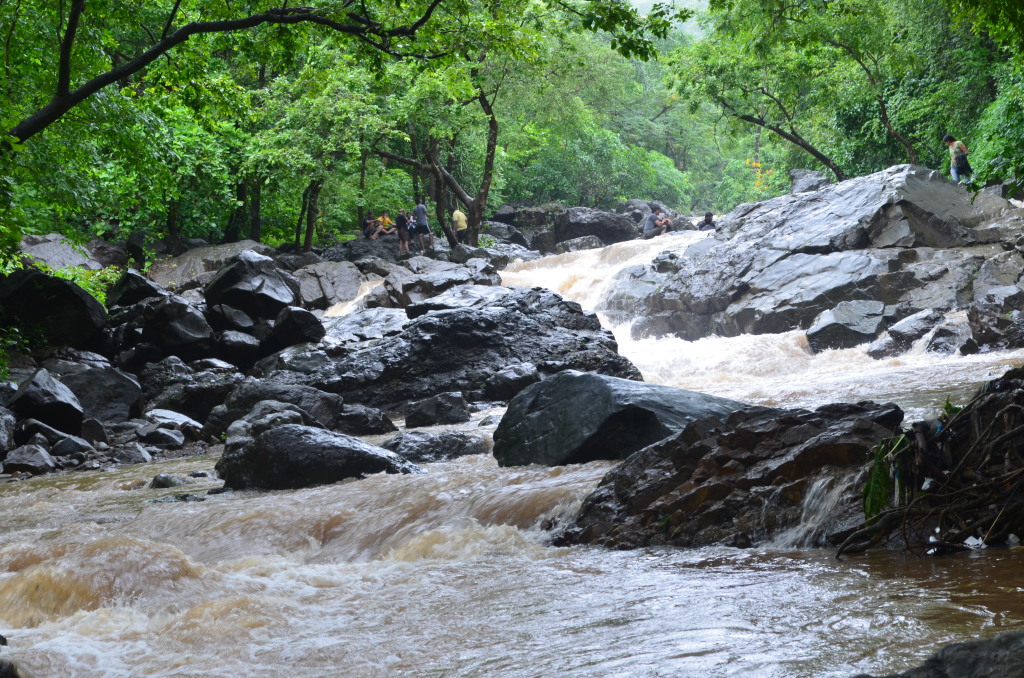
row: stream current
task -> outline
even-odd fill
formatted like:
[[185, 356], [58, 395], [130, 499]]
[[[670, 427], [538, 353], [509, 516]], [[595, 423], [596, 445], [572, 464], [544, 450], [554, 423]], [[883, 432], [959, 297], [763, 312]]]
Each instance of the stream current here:
[[[145, 489], [154, 474], [211, 471], [216, 459], [206, 456], [93, 472], [74, 473], [0, 485], [0, 631], [10, 642], [0, 653], [36, 677], [350, 676], [625, 677], [669, 676], [848, 677], [860, 672], [888, 673], [914, 666], [942, 645], [1024, 627], [1023, 549], [992, 549], [926, 560], [883, 551], [836, 561], [831, 551], [760, 548], [649, 549], [621, 552], [586, 547], [546, 548], [542, 522], [568, 517], [612, 464], [502, 469], [487, 455], [428, 466], [425, 476], [381, 476], [298, 491], [220, 494], [199, 502], [160, 502], [186, 490], [197, 495], [222, 483], [204, 478], [187, 488]], [[859, 348], [811, 355], [801, 332], [685, 342], [674, 339], [632, 339], [626, 326], [614, 328], [621, 350], [652, 381], [763, 404], [793, 407], [847, 400], [893, 400], [913, 419], [928, 415], [948, 395], [963, 401], [976, 385], [1024, 361], [1022, 352], [940, 357], [919, 352], [883, 361], [872, 360]], [[662, 248], [684, 246], [703, 234], [681, 234], [515, 265], [502, 276], [506, 285], [544, 285], [593, 309], [616, 269], [649, 260]], [[480, 430], [481, 412], [464, 428]]]

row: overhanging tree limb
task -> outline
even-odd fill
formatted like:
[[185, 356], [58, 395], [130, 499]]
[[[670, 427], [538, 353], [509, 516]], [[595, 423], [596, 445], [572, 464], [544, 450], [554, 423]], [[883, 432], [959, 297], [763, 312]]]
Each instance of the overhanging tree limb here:
[[412, 37], [430, 18], [443, 0], [432, 0], [418, 19], [409, 25], [383, 30], [374, 22], [350, 12], [348, 17], [355, 23], [343, 23], [319, 14], [314, 8], [306, 7], [280, 8], [237, 19], [191, 22], [170, 33], [136, 58], [121, 64], [89, 80], [74, 90], [70, 89], [71, 71], [71, 53], [79, 19], [85, 8], [86, 0], [75, 0], [70, 10], [68, 24], [62, 39], [56, 93], [46, 105], [11, 128], [7, 134], [21, 144], [58, 120], [73, 108], [103, 88], [142, 70], [162, 55], [195, 35], [241, 31], [265, 24], [286, 24], [314, 23], [360, 39], [377, 49], [394, 56], [401, 55], [390, 47], [392, 39], [398, 37]]

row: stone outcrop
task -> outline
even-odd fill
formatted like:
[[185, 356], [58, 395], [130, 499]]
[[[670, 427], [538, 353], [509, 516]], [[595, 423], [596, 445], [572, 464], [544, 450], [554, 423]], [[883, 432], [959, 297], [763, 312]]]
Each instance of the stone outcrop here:
[[415, 473], [420, 469], [394, 453], [352, 437], [298, 424], [286, 424], [271, 428], [258, 435], [250, 442], [233, 451], [224, 453], [215, 468], [228, 489], [292, 489], [327, 484], [377, 473]]
[[623, 459], [644, 447], [672, 435], [693, 420], [725, 415], [742, 407], [738, 402], [685, 390], [575, 371], [565, 371], [527, 388], [513, 398], [494, 435], [494, 455], [501, 466], [536, 464], [555, 465], [587, 462], [600, 459]]
[[[535, 365], [544, 376], [570, 369], [589, 371], [637, 380], [642, 379], [634, 365], [618, 354], [614, 336], [603, 328], [595, 315], [583, 312], [579, 305], [542, 289], [506, 288], [505, 294], [475, 294], [475, 288], [462, 288], [431, 299], [432, 311], [410, 320], [399, 333], [377, 340], [360, 342], [353, 346], [339, 343], [331, 352], [330, 363], [310, 374], [279, 370], [264, 372], [264, 378], [270, 382], [306, 384], [327, 392], [342, 394], [347, 400], [386, 409], [445, 392], [459, 391], [469, 400], [481, 400], [480, 389], [498, 365], [524, 363]], [[476, 303], [469, 304], [466, 295], [477, 297]], [[444, 301], [451, 298], [451, 307], [443, 308]]]
[[408, 461], [415, 463], [427, 463], [445, 461], [464, 456], [486, 454], [490, 451], [487, 442], [482, 435], [463, 431], [450, 430], [433, 433], [409, 431], [401, 433], [383, 444], [384, 448], [392, 451]]
[[1019, 675], [1021, 671], [1021, 658], [1024, 654], [1024, 630], [1003, 633], [994, 637], [953, 644], [946, 646], [927, 659], [921, 666], [903, 672], [874, 677], [867, 674], [860, 674], [852, 678], [999, 678]]
[[190, 283], [202, 275], [218, 271], [241, 253], [249, 251], [264, 255], [270, 255], [274, 250], [266, 245], [250, 240], [243, 240], [238, 242], [194, 248], [179, 256], [154, 262], [148, 272], [149, 278], [162, 288], [175, 290]]
[[714, 237], [694, 243], [683, 253], [665, 253], [636, 277], [650, 288], [636, 306], [641, 318], [633, 327], [636, 336], [675, 335], [688, 340], [714, 335], [775, 333], [808, 328], [820, 314], [837, 309], [839, 303], [873, 301], [892, 308], [890, 323], [927, 309], [951, 310], [982, 301], [1008, 313], [1024, 294], [1024, 282], [1020, 281], [1019, 253], [1004, 253], [1004, 243], [1013, 243], [1024, 230], [1020, 211], [996, 196], [982, 194], [973, 199], [963, 187], [927, 168], [904, 165], [818, 189], [741, 206], [721, 219]]
[[27, 268], [17, 270], [6, 276], [0, 275], [0, 326], [22, 328], [27, 339], [54, 346], [69, 346], [79, 348], [89, 348], [95, 345], [107, 323], [107, 311], [99, 302], [80, 287], [72, 282], [48, 275], [37, 269]]
[[562, 242], [588, 236], [595, 236], [605, 245], [635, 239], [641, 234], [637, 226], [631, 219], [622, 215], [585, 207], [573, 207], [560, 214], [555, 220], [553, 229], [556, 241]]
[[[815, 479], [826, 481], [835, 471], [856, 472], [868, 461], [870, 449], [900, 425], [904, 414], [896, 405], [858, 404], [827, 405], [812, 411], [751, 407], [723, 416], [689, 422], [679, 433], [638, 451], [605, 476], [598, 488], [585, 500], [577, 516], [555, 540], [556, 544], [592, 543], [617, 548], [633, 548], [651, 545], [699, 546], [720, 544], [744, 547], [767, 540], [800, 522], [802, 502]], [[818, 534], [808, 536], [806, 545], [823, 545], [857, 526], [863, 518], [860, 491], [852, 491], [830, 516], [831, 522], [821, 526]]]

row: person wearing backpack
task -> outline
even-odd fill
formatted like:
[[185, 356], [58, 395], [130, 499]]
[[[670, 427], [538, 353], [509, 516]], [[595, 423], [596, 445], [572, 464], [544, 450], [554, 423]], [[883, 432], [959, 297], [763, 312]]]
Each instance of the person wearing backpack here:
[[950, 171], [952, 179], [957, 182], [964, 182], [968, 181], [973, 172], [967, 158], [969, 152], [967, 148], [961, 141], [957, 140], [951, 135], [948, 134], [943, 137], [943, 141], [949, 149], [950, 155]]

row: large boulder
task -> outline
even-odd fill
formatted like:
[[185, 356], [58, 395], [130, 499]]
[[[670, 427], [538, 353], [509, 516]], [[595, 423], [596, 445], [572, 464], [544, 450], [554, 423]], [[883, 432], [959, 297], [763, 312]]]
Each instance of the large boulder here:
[[327, 261], [305, 266], [296, 270], [294, 274], [299, 284], [299, 294], [302, 305], [307, 308], [326, 309], [335, 304], [354, 299], [359, 292], [361, 286], [367, 279], [355, 264], [348, 261]]
[[56, 465], [54, 460], [46, 449], [38, 445], [29, 444], [17, 448], [9, 452], [4, 460], [3, 469], [5, 473], [26, 473], [34, 475], [40, 475], [56, 470]]
[[322, 428], [332, 429], [336, 426], [344, 406], [344, 400], [338, 395], [325, 392], [310, 386], [270, 383], [260, 380], [249, 378], [236, 385], [223, 400], [223, 404], [216, 407], [206, 423], [205, 433], [216, 437], [225, 432], [230, 424], [246, 415], [260, 401], [273, 401], [287, 403], [296, 407], [306, 414], [307, 420]]
[[161, 260], [153, 263], [148, 272], [150, 279], [163, 288], [174, 289], [186, 284], [203, 274], [216, 272], [241, 253], [249, 251], [264, 255], [271, 255], [273, 251], [272, 247], [250, 240], [242, 240], [237, 242], [192, 249], [177, 257]]
[[29, 335], [54, 346], [89, 347], [96, 343], [107, 323], [107, 313], [103, 305], [75, 283], [48, 275], [37, 269], [25, 267], [0, 278], [0, 325], [21, 328]]
[[401, 433], [383, 444], [384, 448], [394, 452], [403, 458], [413, 463], [424, 463], [446, 461], [464, 456], [486, 454], [490, 451], [487, 442], [481, 434], [454, 430], [431, 433], [409, 431]]
[[[881, 676], [876, 678], [1002, 678], [1021, 675], [1021, 658], [1024, 654], [1024, 631], [1017, 630], [1000, 634], [992, 638], [981, 639], [948, 645], [931, 656], [920, 666], [903, 672]], [[859, 674], [856, 678], [874, 678], [866, 674]]]
[[349, 478], [357, 478], [378, 473], [414, 473], [420, 470], [394, 453], [353, 437], [297, 424], [285, 424], [263, 432], [249, 443], [230, 453], [226, 452], [218, 462], [215, 468], [229, 489], [293, 489], [333, 483]]
[[1010, 304], [1024, 296], [1024, 283], [1014, 276], [1012, 254], [992, 263], [978, 276], [986, 261], [1004, 253], [998, 239], [1013, 239], [1024, 230], [1024, 222], [1009, 203], [993, 195], [972, 195], [937, 172], [921, 167], [904, 165], [811, 191], [740, 206], [721, 219], [714, 237], [692, 244], [686, 251], [662, 257], [650, 268], [658, 268], [665, 277], [638, 306], [639, 320], [632, 329], [637, 336], [674, 334], [689, 341], [708, 336], [772, 333], [809, 328], [817, 316], [842, 302], [873, 301], [894, 307], [896, 320], [925, 309], [951, 310], [978, 298], [992, 298]]
[[634, 239], [641, 235], [637, 225], [626, 216], [586, 207], [574, 207], [567, 210], [555, 219], [554, 232], [557, 243], [587, 236], [595, 236], [606, 245]]
[[95, 258], [91, 250], [95, 246], [92, 242], [88, 245], [82, 245], [72, 242], [60, 234], [35, 235], [29, 234], [23, 237], [20, 250], [23, 254], [54, 269], [73, 267], [79, 267], [91, 270], [97, 270], [104, 268], [105, 264]]
[[244, 378], [241, 374], [233, 369], [194, 369], [175, 357], [170, 357], [155, 363], [147, 364], [141, 373], [141, 379], [148, 408], [152, 410], [163, 409], [181, 413], [200, 422], [205, 422], [213, 409], [223, 403], [225, 399]]
[[[404, 403], [446, 392], [459, 391], [469, 400], [483, 400], [481, 388], [499, 365], [528, 363], [536, 366], [543, 377], [568, 369], [596, 372], [631, 379], [641, 379], [638, 369], [619, 354], [613, 335], [602, 328], [597, 317], [553, 293], [539, 288], [506, 288], [508, 292], [498, 295], [487, 293], [476, 295], [476, 303], [466, 303], [480, 287], [462, 287], [431, 299], [434, 310], [411, 320], [398, 334], [355, 344], [340, 344], [331, 353], [332, 363], [310, 375], [281, 370], [264, 373], [266, 381], [307, 384], [324, 391], [341, 394], [352, 401], [390, 410], [401, 408]], [[443, 307], [444, 299], [451, 299], [451, 307]]]
[[93, 367], [83, 366], [79, 369], [69, 369], [65, 366], [59, 374], [62, 383], [74, 393], [82, 406], [84, 416], [104, 422], [123, 422], [136, 417], [142, 413], [145, 403], [142, 389], [137, 378], [114, 367]]
[[885, 305], [878, 301], [861, 300], [840, 302], [835, 308], [822, 312], [807, 331], [808, 344], [813, 351], [820, 352], [825, 350], [849, 348], [874, 340], [884, 327], [884, 319]]
[[141, 337], [143, 341], [158, 347], [167, 355], [177, 356], [186, 361], [209, 357], [216, 355], [216, 335], [202, 313], [180, 296], [170, 295], [146, 307]]
[[211, 306], [222, 304], [241, 310], [253, 318], [274, 318], [284, 307], [296, 305], [299, 299], [299, 283], [292, 274], [278, 268], [272, 258], [247, 250], [238, 254], [232, 262], [217, 272], [215, 276], [205, 287], [204, 293], [207, 304]]
[[384, 287], [395, 306], [402, 307], [436, 296], [450, 289], [465, 285], [500, 285], [500, 277], [494, 267], [485, 259], [478, 258], [470, 259], [464, 264], [439, 261], [420, 256], [415, 256], [403, 262], [403, 266], [395, 268], [384, 280]]
[[166, 297], [168, 292], [133, 269], [127, 269], [107, 293], [106, 297], [108, 306], [130, 306], [146, 299]]
[[800, 524], [804, 499], [810, 492], [836, 492], [837, 506], [807, 532], [789, 533], [785, 541], [794, 546], [821, 546], [838, 541], [864, 519], [860, 489], [849, 483], [849, 475], [858, 472], [870, 458], [872, 448], [899, 427], [904, 413], [894, 404], [857, 403], [824, 406], [814, 411], [752, 407], [724, 416], [690, 422], [676, 434], [639, 451], [608, 473], [582, 506], [574, 520], [554, 542], [559, 545], [589, 543], [616, 548], [635, 548], [650, 545], [703, 546], [717, 544], [745, 547], [777, 537]]
[[413, 428], [438, 425], [463, 423], [470, 420], [468, 406], [461, 393], [455, 392], [453, 393], [443, 393], [409, 404], [406, 414], [405, 424], [407, 428]]
[[670, 436], [695, 419], [725, 415], [744, 406], [739, 402], [685, 390], [570, 370], [560, 373], [526, 389], [513, 398], [494, 435], [494, 455], [501, 466], [536, 464], [553, 465], [583, 463], [599, 459], [623, 459], [642, 448]]
[[39, 369], [28, 379], [21, 383], [17, 391], [4, 405], [21, 419], [33, 418], [64, 432], [76, 435], [80, 432], [83, 419], [83, 408], [74, 393], [66, 386], [53, 378], [46, 369]]

